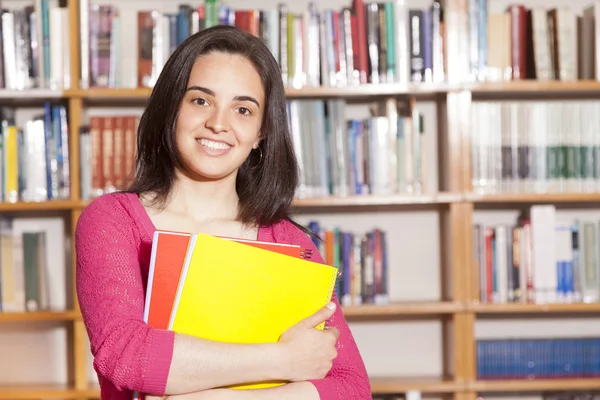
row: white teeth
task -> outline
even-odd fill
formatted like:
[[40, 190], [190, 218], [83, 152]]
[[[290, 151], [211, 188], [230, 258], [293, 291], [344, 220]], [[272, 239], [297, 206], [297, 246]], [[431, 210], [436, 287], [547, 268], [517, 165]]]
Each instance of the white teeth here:
[[206, 139], [202, 138], [204, 139], [197, 139], [198, 142], [202, 145], [207, 147], [211, 149], [220, 150], [224, 150], [230, 148], [231, 146], [225, 143], [220, 142], [216, 142]]

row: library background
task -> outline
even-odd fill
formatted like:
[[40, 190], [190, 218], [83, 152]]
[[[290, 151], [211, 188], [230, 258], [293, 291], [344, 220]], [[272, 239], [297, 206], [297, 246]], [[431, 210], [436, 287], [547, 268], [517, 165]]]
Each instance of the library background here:
[[600, 1], [594, 0], [381, 0], [340, 0], [280, 2], [273, 0], [202, 0], [186, 4], [161, 0], [96, 1], [92, 0], [3, 0], [1, 13], [0, 92], [1, 117], [0, 232], [0, 399], [92, 399], [100, 397], [89, 345], [75, 295], [73, 234], [80, 211], [96, 196], [124, 187], [134, 164], [136, 125], [152, 86], [170, 52], [188, 35], [216, 24], [232, 24], [263, 39], [280, 64], [288, 98], [288, 119], [303, 174], [294, 205], [294, 218], [323, 236], [322, 256], [343, 270], [337, 292], [368, 369], [375, 399], [425, 398], [462, 400], [489, 399], [591, 399], [600, 388], [600, 96]]

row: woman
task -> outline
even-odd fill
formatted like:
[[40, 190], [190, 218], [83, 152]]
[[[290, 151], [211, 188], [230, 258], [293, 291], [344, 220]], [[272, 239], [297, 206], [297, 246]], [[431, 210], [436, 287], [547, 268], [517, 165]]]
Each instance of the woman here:
[[[307, 233], [289, 219], [290, 206], [297, 183], [297, 168], [287, 124], [284, 90], [277, 63], [259, 39], [228, 26], [218, 26], [193, 35], [180, 45], [165, 65], [140, 120], [135, 178], [128, 191], [103, 195], [84, 209], [78, 221], [76, 234], [78, 298], [91, 343], [95, 369], [99, 377], [103, 399], [130, 400], [133, 391], [176, 399], [371, 399], [370, 388], [363, 362], [336, 299], [329, 305], [285, 332], [277, 343], [257, 345], [219, 343], [148, 327], [142, 320], [152, 236], [156, 229], [192, 232], [297, 244], [313, 250], [313, 260], [323, 262]], [[272, 379], [286, 379], [290, 384], [267, 389], [240, 391], [221, 389], [226, 385]], [[321, 332], [313, 327], [326, 320], [330, 329]]]

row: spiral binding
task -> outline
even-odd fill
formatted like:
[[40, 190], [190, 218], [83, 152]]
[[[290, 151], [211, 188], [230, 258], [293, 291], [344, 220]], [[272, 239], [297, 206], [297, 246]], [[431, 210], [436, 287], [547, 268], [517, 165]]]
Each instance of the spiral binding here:
[[[335, 267], [332, 273], [332, 279], [328, 294], [328, 301], [332, 301], [333, 295], [337, 281], [337, 278], [341, 275], [339, 269], [336, 273], [336, 269]], [[319, 326], [320, 329], [326, 329], [327, 325], [327, 321], [323, 321]]]
[[313, 250], [311, 249], [306, 249], [302, 248], [300, 251], [300, 257], [303, 259], [311, 259], [313, 254]]

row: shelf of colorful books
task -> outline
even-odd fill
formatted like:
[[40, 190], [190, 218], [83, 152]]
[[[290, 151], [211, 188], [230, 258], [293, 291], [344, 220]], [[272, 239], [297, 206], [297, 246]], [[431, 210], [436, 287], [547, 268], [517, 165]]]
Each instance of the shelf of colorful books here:
[[468, 384], [468, 390], [479, 392], [499, 392], [551, 391], [584, 390], [600, 389], [600, 379], [596, 378], [577, 378], [575, 379], [527, 379], [519, 380], [477, 381]]
[[462, 391], [464, 389], [463, 385], [450, 379], [445, 379], [438, 377], [371, 377], [370, 381], [373, 393], [380, 394], [395, 394], [414, 390], [424, 393], [453, 393]]
[[515, 303], [493, 304], [480, 303], [467, 305], [467, 309], [476, 313], [485, 315], [486, 314], [539, 314], [543, 315], [550, 314], [572, 314], [579, 313], [583, 314], [588, 313], [600, 313], [600, 302], [594, 303], [566, 303], [544, 304]]
[[71, 200], [50, 200], [52, 201], [28, 202], [0, 202], [0, 212], [8, 212], [31, 211], [63, 210], [68, 210], [77, 209], [82, 207], [82, 202]]
[[99, 390], [91, 388], [83, 390], [79, 390], [71, 385], [47, 384], [24, 384], [20, 385], [14, 385], [8, 386], [4, 385], [0, 385], [0, 400], [11, 400], [18, 399], [22, 400], [55, 399], [66, 399], [99, 398]]
[[298, 208], [307, 207], [328, 207], [361, 206], [390, 206], [413, 205], [432, 205], [447, 204], [460, 201], [462, 198], [460, 194], [446, 193], [441, 193], [437, 194], [404, 194], [382, 195], [363, 195], [341, 196], [327, 196], [319, 197], [299, 198], [295, 199], [293, 205]]
[[71, 321], [79, 318], [78, 312], [74, 311], [52, 312], [54, 311], [40, 311], [38, 312], [0, 312], [0, 323], [19, 322], [43, 322], [47, 321], [54, 322]]
[[368, 304], [343, 307], [344, 316], [349, 319], [357, 319], [373, 317], [381, 318], [388, 317], [418, 316], [439, 315], [450, 314], [463, 311], [465, 307], [460, 302], [418, 302], [410, 303], [391, 303], [387, 305], [380, 305]]
[[492, 204], [509, 203], [559, 203], [593, 203], [600, 202], [600, 192], [593, 192], [585, 193], [579, 192], [547, 193], [520, 193], [516, 192], [514, 193], [482, 194], [477, 194], [473, 193], [465, 195], [465, 200], [476, 203], [488, 203]]

